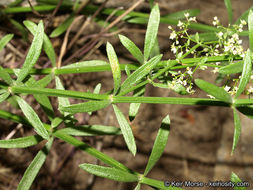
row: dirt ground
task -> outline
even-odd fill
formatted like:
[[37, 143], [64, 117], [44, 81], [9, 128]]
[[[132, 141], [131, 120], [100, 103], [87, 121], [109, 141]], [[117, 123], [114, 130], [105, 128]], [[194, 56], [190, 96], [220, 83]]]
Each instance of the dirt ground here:
[[[253, 133], [252, 120], [241, 114], [242, 132], [238, 146], [233, 156], [230, 156], [233, 139], [233, 112], [227, 108], [202, 106], [160, 105], [143, 104], [139, 113], [132, 124], [137, 143], [138, 153], [134, 158], [127, 150], [122, 137], [112, 137], [80, 138], [134, 170], [143, 173], [159, 127], [163, 118], [169, 113], [171, 120], [171, 129], [169, 139], [164, 154], [148, 176], [155, 179], [173, 181], [198, 181], [202, 182], [215, 181], [229, 181], [232, 170], [244, 181], [249, 181], [253, 186]], [[110, 180], [92, 176], [79, 168], [78, 165], [82, 163], [98, 163], [93, 157], [59, 140], [56, 140], [46, 161], [31, 189], [36, 190], [52, 189], [57, 190], [63, 190], [67, 189], [78, 190], [88, 189], [93, 190], [107, 189], [124, 190], [134, 189], [136, 184], [116, 182]], [[23, 149], [0, 149], [0, 190], [11, 190], [16, 188], [25, 170], [42, 145], [40, 144], [34, 147]], [[190, 1], [186, 0], [158, 0], [162, 15], [186, 9], [200, 9], [201, 13], [197, 18], [200, 23], [211, 24], [216, 15], [225, 26], [228, 22], [226, 10], [223, 0]], [[92, 91], [98, 82], [102, 84], [102, 93], [111, 90], [113, 83], [111, 72], [102, 72], [60, 76], [67, 90]], [[98, 124], [118, 126], [111, 106], [95, 113], [91, 117], [87, 114], [76, 114], [79, 124]], [[127, 28], [122, 33], [137, 43], [138, 47], [143, 47], [144, 27], [122, 23]], [[159, 30], [159, 43], [165, 58], [171, 57], [168, 25], [161, 24]], [[120, 63], [128, 63], [134, 60], [120, 44], [117, 36], [103, 38], [104, 42], [109, 41], [113, 44], [120, 59]], [[234, 18], [240, 17], [241, 13], [253, 5], [251, 0], [232, 0]], [[6, 67], [19, 67], [21, 62], [22, 58], [17, 56], [11, 59], [6, 59], [10, 52], [7, 47], [1, 54], [0, 64]], [[148, 85], [144, 96], [179, 96], [168, 89], [158, 89]], [[5, 138], [18, 125], [5, 120], [0, 119], [1, 128], [0, 129], [1, 139]], [[105, 45], [101, 45], [97, 50], [85, 56], [84, 60], [98, 59], [107, 60], [105, 53]], [[124, 7], [124, 10], [136, 1], [110, 1], [105, 6], [110, 7]], [[213, 82], [216, 77], [208, 72], [196, 73], [195, 77]], [[25, 53], [22, 47], [29, 47], [17, 37], [11, 42], [21, 53]], [[23, 126], [16, 133], [14, 137], [34, 134], [29, 128]], [[22, 114], [8, 104], [1, 104], [0, 109], [9, 110], [15, 113]], [[63, 37], [52, 40], [58, 54]], [[126, 116], [128, 114], [129, 104], [118, 105]], [[94, 24], [89, 27], [86, 33], [96, 32], [99, 26]], [[138, 6], [137, 11], [147, 10], [148, 2]], [[197, 93], [192, 96], [196, 97], [206, 97], [206, 94], [196, 89]], [[28, 99], [37, 109], [38, 106], [30, 95]], [[79, 48], [81, 41], [73, 46], [73, 51]], [[150, 187], [143, 185], [141, 189], [150, 190]], [[39, 67], [42, 67], [45, 60], [41, 59]], [[26, 18], [31, 18], [32, 14], [26, 14]], [[47, 122], [46, 117], [42, 117], [43, 122]], [[61, 20], [62, 16], [55, 17]], [[133, 28], [137, 32], [132, 32]], [[54, 97], [51, 102], [55, 102]], [[246, 39], [245, 46], [248, 44]], [[98, 0], [97, 3], [103, 2]]]

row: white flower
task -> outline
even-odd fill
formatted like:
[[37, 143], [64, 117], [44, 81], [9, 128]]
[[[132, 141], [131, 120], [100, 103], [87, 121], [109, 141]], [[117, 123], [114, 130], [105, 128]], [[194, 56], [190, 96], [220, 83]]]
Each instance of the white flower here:
[[171, 45], [171, 50], [175, 55], [177, 51], [177, 49], [174, 43]]
[[253, 80], [253, 76], [252, 74], [250, 78]]
[[207, 66], [203, 65], [200, 65], [200, 69], [203, 70], [207, 69]]
[[219, 71], [218, 67], [215, 67], [211, 72], [215, 73], [214, 74], [218, 72], [219, 72]]
[[194, 74], [193, 73], [191, 68], [187, 67], [186, 70], [187, 68], [187, 73], [190, 75]]
[[189, 13], [187, 12], [188, 13], [184, 13], [184, 15], [187, 19], [189, 17]]
[[179, 20], [177, 26], [181, 28], [184, 24], [184, 23]]
[[226, 85], [224, 88], [224, 90], [228, 92], [229, 91], [231, 87], [230, 87]]
[[170, 39], [172, 39], [172, 40], [176, 38], [177, 36], [176, 32], [174, 30], [170, 35]]
[[244, 20], [240, 20], [240, 22], [242, 25], [246, 25], [248, 23]]
[[215, 97], [211, 95], [208, 94], [206, 95], [212, 99], [215, 99]]
[[222, 38], [223, 34], [224, 33], [220, 31], [217, 35], [218, 35], [219, 38]]
[[213, 25], [215, 26], [219, 24], [219, 21], [216, 15], [214, 18]]
[[253, 87], [251, 85], [248, 90], [249, 93], [253, 93]]
[[236, 33], [232, 35], [232, 38], [237, 41], [238, 39], [239, 41], [239, 35]]
[[182, 57], [183, 53], [184, 52], [180, 52], [179, 54], [178, 52], [177, 59], [180, 59]]
[[170, 26], [168, 26], [168, 29], [172, 30], [172, 27]]
[[196, 19], [196, 17], [191, 17], [190, 16], [189, 21], [197, 22]]

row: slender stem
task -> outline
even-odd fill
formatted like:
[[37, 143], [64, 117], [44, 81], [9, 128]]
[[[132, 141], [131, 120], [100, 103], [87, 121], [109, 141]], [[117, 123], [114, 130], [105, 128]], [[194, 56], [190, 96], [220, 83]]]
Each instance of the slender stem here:
[[114, 97], [113, 98], [112, 103], [140, 103], [159, 104], [174, 104], [193, 105], [214, 106], [219, 106], [230, 107], [230, 104], [215, 99], [199, 98], [186, 98], [168, 97], [132, 97], [120, 96], [116, 96]]
[[36, 88], [26, 87], [12, 86], [11, 88], [11, 92], [14, 93], [18, 93], [37, 94], [43, 94], [49, 96], [66, 97], [82, 99], [89, 100], [104, 100], [109, 99], [109, 95], [97, 94], [96, 94], [85, 92], [74, 91], [66, 90], [53, 89], [47, 88]]
[[[30, 69], [32, 70], [28, 73], [30, 74], [45, 75], [52, 73], [53, 71], [55, 75], [56, 75], [79, 73], [98, 72], [111, 71], [111, 68], [109, 64], [107, 65], [89, 66], [73, 68], [58, 68], [51, 69], [53, 68], [39, 69]], [[189, 64], [193, 64], [194, 67], [195, 63], [199, 62], [203, 59], [207, 59], [205, 63], [217, 62], [228, 61], [230, 57], [224, 56], [214, 56], [210, 57], [192, 58], [187, 58], [180, 60], [182, 64], [186, 64], [190, 66]], [[165, 60], [160, 62], [159, 62], [156, 67], [158, 68], [166, 66], [173, 64], [173, 66], [179, 62], [176, 60]], [[135, 70], [139, 67], [135, 64], [130, 64], [120, 64], [120, 69], [125, 71], [125, 67], [128, 65], [129, 70]], [[5, 71], [9, 73], [10, 74], [14, 74], [15, 69], [5, 68]], [[241, 60], [243, 59], [239, 57], [235, 57], [234, 60]], [[177, 67], [174, 67], [170, 69], [177, 69]]]
[[234, 103], [235, 106], [244, 106], [253, 105], [253, 99], [247, 98], [249, 99], [236, 99]]

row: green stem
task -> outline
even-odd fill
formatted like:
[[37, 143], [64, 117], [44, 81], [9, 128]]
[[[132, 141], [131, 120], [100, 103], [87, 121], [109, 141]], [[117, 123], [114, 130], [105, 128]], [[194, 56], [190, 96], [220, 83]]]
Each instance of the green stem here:
[[[70, 68], [63, 68], [55, 69], [57, 68], [51, 69], [53, 68], [39, 69], [31, 69], [30, 73], [28, 74], [37, 75], [44, 75], [51, 74], [53, 71], [55, 75], [56, 75], [79, 73], [98, 72], [111, 71], [111, 68], [109, 64], [107, 65], [94, 66], [90, 67], [84, 66], [86, 67]], [[195, 65], [196, 62], [200, 62], [202, 59], [206, 59], [206, 63], [228, 61], [230, 57], [226, 56], [213, 56], [211, 57], [189, 58], [182, 59], [181, 62], [183, 64], [191, 64]], [[176, 60], [166, 60], [158, 63], [156, 67], [158, 68], [165, 67], [171, 64], [176, 64], [179, 62]], [[138, 66], [134, 64], [120, 64], [120, 69], [123, 71], [127, 65], [130, 70], [135, 70], [139, 67]], [[4, 70], [10, 74], [14, 74], [15, 69], [5, 68]], [[234, 60], [242, 60], [242, 58], [238, 57], [234, 57]]]
[[251, 98], [247, 99], [235, 99], [234, 104], [235, 107], [242, 106], [244, 106], [253, 105], [253, 99], [249, 99]]
[[104, 100], [109, 99], [109, 95], [97, 94], [92, 93], [75, 91], [65, 90], [54, 89], [46, 88], [36, 88], [26, 87], [12, 86], [11, 88], [11, 92], [14, 93], [18, 93], [37, 94], [43, 94], [49, 96], [65, 97], [82, 99], [93, 100]]
[[58, 138], [86, 152], [92, 156], [93, 156], [106, 164], [107, 164], [112, 167], [114, 167], [127, 172], [136, 173], [134, 172], [119, 162], [110, 157], [103, 153], [99, 151], [85, 143], [61, 131], [56, 131], [53, 135]]
[[219, 106], [230, 107], [230, 104], [215, 99], [199, 98], [186, 98], [168, 97], [136, 97], [118, 96], [114, 96], [113, 99], [112, 103], [140, 103], [159, 104], [174, 104], [193, 105], [214, 106]]

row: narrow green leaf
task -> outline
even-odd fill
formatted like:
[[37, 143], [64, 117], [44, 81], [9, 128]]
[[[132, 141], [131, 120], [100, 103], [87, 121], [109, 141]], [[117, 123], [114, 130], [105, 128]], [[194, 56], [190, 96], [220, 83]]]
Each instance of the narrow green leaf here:
[[24, 26], [20, 23], [17, 21], [13, 19], [9, 19], [10, 21], [19, 32], [21, 33], [23, 40], [28, 41], [28, 33]]
[[14, 35], [12, 34], [9, 34], [5, 35], [5, 36], [1, 38], [0, 43], [0, 51], [4, 48], [7, 43], [8, 45], [8, 42], [12, 39]]
[[[132, 121], [133, 121], [137, 114], [140, 107], [141, 103], [131, 103], [129, 109], [129, 120]], [[145, 90], [145, 86], [141, 86], [143, 87], [137, 88], [138, 89], [134, 90], [133, 95], [133, 97], [137, 97], [144, 96]]]
[[117, 168], [113, 168], [101, 166], [90, 164], [82, 164], [78, 166], [87, 172], [88, 172], [94, 175], [106, 178], [117, 181], [126, 182], [134, 182], [138, 181], [138, 176], [118, 169]]
[[144, 50], [144, 61], [146, 62], [148, 59], [152, 50], [153, 46], [154, 46], [158, 31], [159, 24], [160, 20], [160, 13], [159, 8], [157, 3], [152, 9], [150, 15], [149, 19], [146, 33], [145, 37]]
[[249, 80], [251, 75], [252, 67], [251, 53], [249, 49], [248, 50], [244, 58], [244, 62], [243, 69], [239, 84], [237, 92], [235, 96], [236, 99], [244, 90]]
[[94, 89], [93, 93], [95, 94], [99, 94], [101, 87], [101, 83], [98, 83]]
[[128, 148], [133, 155], [137, 154], [136, 153], [136, 145], [132, 131], [131, 127], [123, 114], [118, 107], [114, 104], [113, 105], [114, 112], [115, 114], [121, 129], [123, 136]]
[[113, 93], [115, 96], [118, 91], [120, 87], [121, 79], [121, 72], [119, 62], [116, 54], [112, 45], [108, 42], [107, 41], [106, 48], [107, 54], [110, 64], [113, 76], [114, 82], [114, 91]]
[[233, 154], [236, 147], [238, 143], [241, 132], [241, 128], [240, 119], [238, 114], [235, 108], [233, 108], [234, 120], [234, 132], [233, 143], [232, 150], [231, 154]]
[[[60, 107], [62, 107], [69, 106], [70, 104], [69, 99], [65, 97], [57, 97], [58, 99], [58, 111]], [[55, 76], [56, 89], [63, 90], [65, 90], [64, 86], [63, 86], [59, 77], [57, 76]], [[60, 110], [61, 113], [65, 116], [69, 115], [71, 113], [64, 112]]]
[[140, 67], [134, 72], [122, 83], [121, 88], [119, 94], [120, 95], [124, 94], [122, 93], [133, 86], [132, 85], [136, 84], [136, 83], [150, 72], [156, 65], [161, 59], [162, 57], [162, 55], [157, 55], [159, 56], [156, 56], [151, 59], [146, 63]]
[[236, 107], [237, 110], [246, 116], [252, 119], [253, 119], [253, 106], [251, 105], [247, 106]]
[[[231, 176], [231, 180], [234, 184], [235, 183], [236, 186], [238, 184], [236, 183], [238, 183], [242, 182], [240, 178], [233, 172], [232, 172]], [[234, 189], [235, 190], [245, 190], [248, 188], [245, 187], [235, 186]]]
[[224, 0], [225, 5], [227, 10], [229, 23], [231, 25], [233, 22], [233, 14], [231, 2], [230, 0]]
[[9, 97], [10, 93], [10, 91], [9, 93], [8, 91], [0, 95], [0, 103], [7, 99]]
[[246, 20], [244, 21], [248, 22], [248, 16], [251, 9], [252, 11], [253, 7], [253, 6], [249, 8], [249, 9], [242, 13], [242, 15], [236, 20], [235, 24], [238, 25], [241, 23], [241, 20]]
[[49, 135], [43, 124], [36, 113], [28, 103], [18, 96], [14, 96], [20, 107], [24, 114], [27, 118], [31, 124], [34, 128], [37, 133], [45, 139], [49, 139]]
[[10, 73], [7, 73], [0, 65], [0, 78], [2, 78], [8, 85], [12, 85], [13, 83], [13, 81], [9, 74]]
[[222, 88], [208, 82], [200, 79], [196, 79], [195, 82], [196, 85], [201, 89], [207, 93], [222, 101], [229, 103], [232, 103], [232, 100], [231, 95]]
[[140, 64], [143, 64], [144, 62], [144, 58], [142, 53], [140, 49], [128, 38], [122, 35], [119, 35], [120, 40], [121, 42], [128, 51], [137, 59]]
[[53, 128], [57, 128], [63, 121], [63, 119], [58, 117], [55, 117], [51, 122], [51, 127]]
[[33, 136], [30, 136], [13, 139], [5, 140], [0, 140], [0, 148], [24, 148], [36, 145], [37, 144], [43, 140], [44, 139], [37, 135]]
[[157, 36], [156, 39], [152, 49], [150, 55], [151, 58], [156, 56], [160, 54], [160, 48]]
[[168, 114], [163, 120], [160, 128], [156, 137], [152, 151], [148, 161], [148, 163], [145, 170], [144, 175], [145, 176], [147, 175], [154, 166], [156, 163], [160, 158], [166, 146], [168, 139], [170, 127], [170, 119]]
[[69, 105], [69, 106], [60, 107], [59, 110], [65, 112], [71, 113], [72, 114], [84, 112], [91, 112], [99, 110], [104, 108], [110, 105], [110, 100], [105, 100], [101, 101], [90, 101], [82, 103]]
[[130, 70], [128, 65], [126, 65], [125, 67], [125, 71], [128, 78], [131, 74]]
[[224, 74], [233, 74], [242, 72], [243, 68], [243, 61], [239, 61], [222, 67], [220, 68], [219, 69], [219, 73]]
[[[43, 43], [43, 48], [49, 59], [54, 67], [56, 66], [56, 57], [54, 49], [52, 44], [50, 40], [46, 34], [44, 32]], [[36, 26], [37, 28], [36, 24], [28, 20], [27, 20], [23, 22], [24, 24], [33, 35], [35, 35], [36, 31]]]
[[[93, 92], [95, 94], [99, 94], [101, 87], [101, 83], [98, 83], [95, 88]], [[93, 114], [91, 113], [93, 112], [88, 112], [89, 115]]]
[[67, 134], [62, 132], [63, 131], [57, 130], [53, 135], [58, 138], [86, 152], [96, 158], [108, 165], [115, 168], [128, 172], [135, 173], [128, 168], [124, 165], [117, 161], [105, 154], [99, 151], [85, 143]]
[[66, 20], [55, 29], [53, 31], [50, 35], [51, 38], [57, 37], [59, 36], [66, 31], [73, 21], [75, 17], [75, 15], [71, 14]]
[[112, 126], [94, 125], [81, 125], [83, 126], [69, 127], [58, 130], [70, 135], [75, 136], [91, 136], [108, 135], [120, 135], [122, 134], [120, 129], [116, 127]]
[[32, 184], [40, 169], [44, 163], [51, 147], [53, 140], [53, 138], [51, 138], [47, 143], [43, 149], [39, 151], [31, 163], [26, 170], [17, 188], [17, 190], [29, 190]]
[[27, 55], [24, 63], [22, 68], [19, 73], [17, 80], [17, 82], [21, 82], [29, 73], [29, 71], [30, 71], [37, 61], [40, 55], [42, 47], [43, 42], [43, 38], [44, 30], [43, 23], [41, 20], [40, 23], [38, 25], [37, 30], [35, 35], [31, 46]]
[[[44, 111], [47, 115], [50, 120], [51, 122], [55, 116], [54, 115], [54, 111], [51, 103], [48, 97], [48, 96], [41, 94], [33, 94], [34, 97], [40, 105]], [[46, 86], [52, 79], [52, 75], [48, 75], [39, 81], [36, 81], [32, 76], [25, 84], [29, 87], [36, 87], [41, 88]]]
[[248, 18], [248, 22], [249, 36], [249, 42], [250, 50], [252, 53], [253, 49], [253, 12], [251, 9], [249, 12]]
[[61, 67], [61, 69], [70, 68], [78, 68], [87, 67], [102, 66], [106, 66], [110, 65], [106, 62], [102, 60], [92, 60], [88, 61], [85, 61], [79, 62], [64, 66]]

